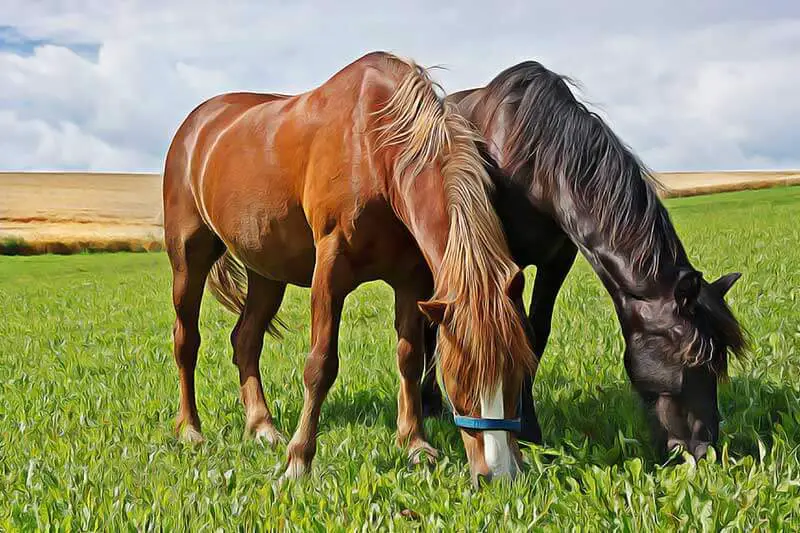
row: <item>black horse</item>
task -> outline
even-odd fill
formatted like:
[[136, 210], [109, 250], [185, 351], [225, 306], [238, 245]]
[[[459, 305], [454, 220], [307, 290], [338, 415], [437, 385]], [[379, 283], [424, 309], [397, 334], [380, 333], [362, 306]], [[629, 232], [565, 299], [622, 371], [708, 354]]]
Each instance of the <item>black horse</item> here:
[[[717, 439], [720, 419], [717, 403], [717, 380], [726, 374], [728, 351], [740, 355], [747, 347], [744, 333], [723, 298], [740, 274], [728, 274], [709, 284], [691, 264], [666, 210], [656, 192], [658, 184], [650, 172], [595, 113], [591, 112], [574, 97], [565, 78], [530, 60], [506, 69], [485, 87], [458, 92], [447, 97], [483, 133], [489, 153], [503, 171], [495, 174], [495, 207], [506, 231], [513, 256], [520, 267], [536, 264], [537, 270], [529, 312], [536, 355], [542, 356], [548, 339], [555, 300], [579, 249], [595, 270], [613, 300], [626, 343], [624, 362], [629, 378], [643, 400], [652, 422], [654, 444], [662, 455], [680, 445], [699, 459]], [[541, 432], [534, 409], [531, 375], [523, 404], [523, 440], [541, 443]], [[424, 383], [423, 405], [427, 414], [441, 413], [441, 394], [431, 374]], [[433, 353], [436, 333], [429, 329], [429, 353]]]

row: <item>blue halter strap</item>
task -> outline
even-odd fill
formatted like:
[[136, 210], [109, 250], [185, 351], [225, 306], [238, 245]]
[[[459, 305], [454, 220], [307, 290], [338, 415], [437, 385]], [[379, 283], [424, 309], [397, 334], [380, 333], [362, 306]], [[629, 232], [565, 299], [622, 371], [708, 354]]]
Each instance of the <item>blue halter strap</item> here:
[[[478, 431], [506, 431], [516, 433], [520, 433], [522, 424], [520, 415], [513, 419], [493, 419], [458, 415], [450, 399], [440, 375], [437, 366], [437, 378], [440, 388], [452, 415], [455, 426], [464, 429]], [[522, 412], [522, 390], [519, 397], [517, 411], [518, 415]]]

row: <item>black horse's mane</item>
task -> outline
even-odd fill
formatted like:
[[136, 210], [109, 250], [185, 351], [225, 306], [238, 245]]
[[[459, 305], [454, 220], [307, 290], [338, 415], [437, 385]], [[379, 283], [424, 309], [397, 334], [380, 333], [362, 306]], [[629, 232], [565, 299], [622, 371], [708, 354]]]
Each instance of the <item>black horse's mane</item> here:
[[599, 231], [605, 235], [613, 248], [628, 250], [634, 266], [651, 275], [656, 275], [661, 260], [675, 260], [683, 250], [666, 210], [659, 200], [656, 190], [662, 187], [655, 177], [615, 134], [601, 118], [576, 99], [569, 87], [570, 79], [549, 70], [536, 61], [526, 61], [506, 69], [492, 80], [485, 89], [484, 105], [493, 107], [486, 112], [493, 114], [502, 105], [510, 105], [515, 109], [505, 145], [504, 161], [512, 174], [528, 163], [534, 165], [533, 172], [551, 184], [564, 179], [581, 206], [592, 215]]
[[[526, 61], [511, 67], [497, 75], [482, 91], [481, 106], [486, 121], [490, 121], [502, 106], [504, 110], [512, 109], [503, 156], [505, 170], [513, 176], [529, 164], [531, 174], [548, 186], [566, 184], [571, 194], [612, 248], [630, 257], [632, 267], [655, 280], [665, 265], [675, 266], [676, 262], [689, 262], [668, 213], [656, 192], [663, 187], [651, 172], [598, 115], [576, 99], [571, 90], [572, 80], [549, 70], [536, 61]], [[721, 342], [737, 354], [747, 346], [743, 331], [722, 298], [710, 298], [706, 294], [700, 297], [693, 322], [699, 329], [685, 342], [698, 352], [696, 362], [701, 364], [717, 358], [714, 342]], [[723, 374], [726, 366], [724, 351], [721, 360], [711, 361]]]

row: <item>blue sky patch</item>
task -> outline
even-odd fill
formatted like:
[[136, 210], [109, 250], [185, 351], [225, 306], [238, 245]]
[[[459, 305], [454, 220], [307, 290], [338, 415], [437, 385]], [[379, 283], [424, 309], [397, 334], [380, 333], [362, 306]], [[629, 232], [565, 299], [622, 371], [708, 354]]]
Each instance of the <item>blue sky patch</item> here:
[[65, 43], [52, 40], [32, 38], [25, 35], [16, 28], [12, 26], [0, 25], [0, 51], [10, 52], [22, 56], [28, 56], [33, 55], [37, 47], [48, 45], [62, 46], [89, 60], [96, 61], [99, 51], [99, 44], [95, 43]]

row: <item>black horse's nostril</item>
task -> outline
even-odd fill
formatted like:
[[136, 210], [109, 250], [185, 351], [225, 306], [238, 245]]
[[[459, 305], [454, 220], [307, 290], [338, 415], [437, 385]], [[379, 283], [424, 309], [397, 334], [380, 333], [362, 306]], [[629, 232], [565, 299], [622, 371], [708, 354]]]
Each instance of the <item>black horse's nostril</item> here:
[[668, 439], [666, 448], [668, 454], [679, 451], [685, 451], [689, 449], [689, 448], [685, 440], [678, 438], [672, 437]]
[[701, 459], [706, 458], [707, 453], [709, 445], [710, 444], [702, 442], [697, 444], [696, 444], [692, 452], [692, 454], [697, 462]]

